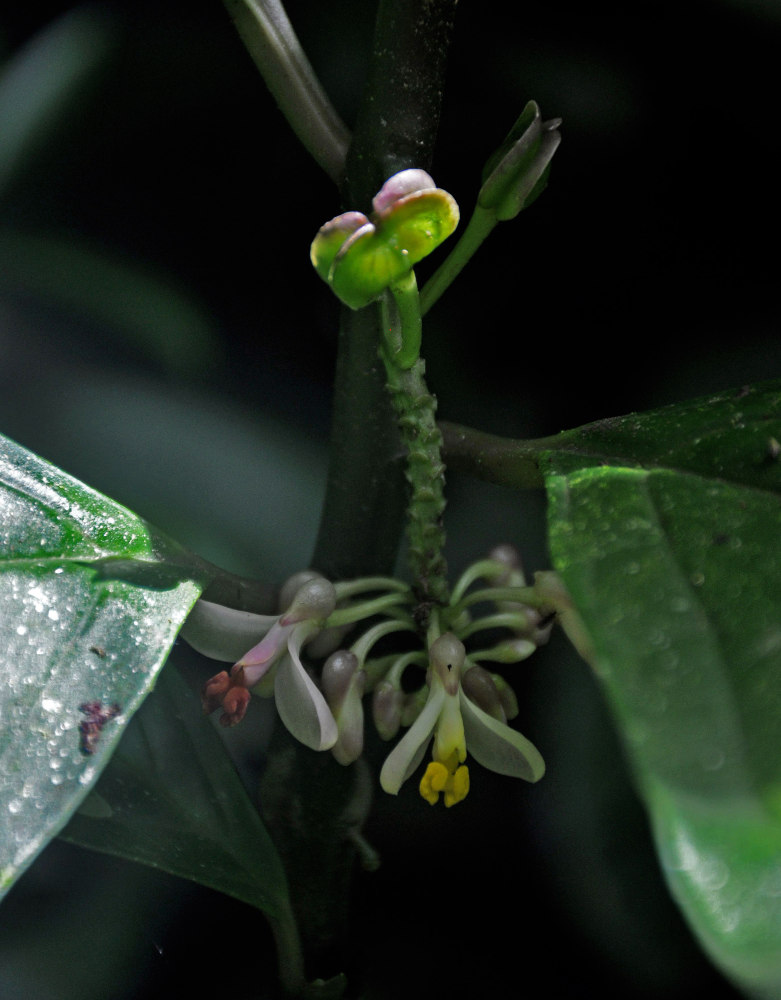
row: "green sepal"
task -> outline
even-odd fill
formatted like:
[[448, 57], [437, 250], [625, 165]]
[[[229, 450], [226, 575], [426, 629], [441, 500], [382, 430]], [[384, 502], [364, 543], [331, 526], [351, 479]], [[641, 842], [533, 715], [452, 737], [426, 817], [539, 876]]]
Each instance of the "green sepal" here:
[[329, 282], [331, 271], [335, 258], [347, 240], [363, 227], [368, 226], [373, 229], [366, 216], [358, 212], [347, 212], [331, 220], [322, 226], [311, 245], [310, 252], [310, 259], [316, 271], [324, 281]]
[[351, 308], [359, 309], [378, 298], [384, 290], [403, 278], [416, 264], [440, 245], [455, 229], [459, 220], [459, 210], [456, 202], [446, 191], [436, 188], [423, 171], [414, 171], [424, 179], [420, 188], [397, 198], [382, 197], [386, 189], [403, 188], [397, 179], [413, 171], [403, 171], [388, 180], [374, 200], [375, 210], [369, 219], [356, 212], [349, 212], [332, 220], [321, 229], [313, 242], [310, 255], [318, 274], [329, 283], [338, 297]]

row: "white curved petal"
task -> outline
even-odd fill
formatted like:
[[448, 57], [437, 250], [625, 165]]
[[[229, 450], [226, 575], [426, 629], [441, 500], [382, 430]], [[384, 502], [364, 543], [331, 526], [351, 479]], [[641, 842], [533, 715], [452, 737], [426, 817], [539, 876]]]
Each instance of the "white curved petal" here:
[[401, 786], [419, 765], [438, 720], [446, 695], [441, 683], [433, 686], [422, 710], [415, 721], [384, 762], [380, 776], [381, 787], [390, 794], [397, 794]]
[[477, 706], [461, 691], [460, 700], [468, 753], [483, 766], [500, 774], [516, 777], [532, 782], [538, 781], [545, 773], [545, 765], [542, 757], [532, 743], [517, 731], [493, 718]]
[[204, 600], [198, 600], [191, 611], [180, 633], [181, 637], [200, 653], [216, 660], [233, 663], [251, 646], [255, 644], [267, 632], [277, 619], [277, 616], [259, 615], [230, 608]]
[[274, 662], [287, 650], [292, 626], [282, 626], [277, 619], [263, 638], [254, 646], [243, 654], [236, 664], [244, 668], [248, 686], [252, 687], [265, 675]]
[[320, 751], [330, 749], [336, 742], [338, 735], [337, 725], [323, 696], [298, 659], [292, 655], [286, 655], [278, 664], [276, 673], [274, 691], [277, 710], [284, 724], [294, 737], [309, 748]]

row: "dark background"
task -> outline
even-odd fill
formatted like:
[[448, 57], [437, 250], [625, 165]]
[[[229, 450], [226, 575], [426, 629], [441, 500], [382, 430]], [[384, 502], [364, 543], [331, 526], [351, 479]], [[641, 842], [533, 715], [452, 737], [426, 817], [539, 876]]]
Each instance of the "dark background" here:
[[[336, 191], [293, 138], [218, 2], [114, 2], [98, 4], [10, 3], [0, 16], [0, 53], [8, 70], [37, 33], [65, 15], [78, 42], [73, 85], [5, 176], [0, 162], [0, 429], [232, 570], [274, 581], [306, 564], [314, 541], [324, 476], [337, 306], [308, 263], [308, 244], [320, 224], [340, 210]], [[530, 437], [780, 374], [777, 241], [779, 150], [776, 124], [781, 2], [529, 3], [500, 16], [497, 5], [461, 0], [433, 176], [469, 212], [482, 166], [530, 97], [565, 122], [548, 189], [530, 211], [498, 230], [426, 321], [424, 348], [442, 416], [498, 433]], [[643, 814], [632, 793], [605, 710], [583, 667], [557, 638], [520, 674], [521, 726], [543, 751], [550, 773], [533, 790], [475, 773], [470, 797], [457, 811], [429, 810], [409, 787], [398, 801], [378, 797], [366, 831], [385, 861], [377, 874], [356, 876], [354, 978], [371, 998], [554, 992], [570, 998], [616, 991], [627, 997], [734, 996], [694, 946], [660, 882]], [[229, 900], [133, 865], [54, 843], [10, 895], [0, 918], [0, 997], [51, 1000], [163, 997], [196, 973], [200, 987], [248, 997], [267, 989], [274, 958], [264, 918]], [[455, 571], [502, 539], [522, 545], [529, 570], [546, 566], [541, 501], [453, 478], [449, 481], [449, 556]], [[366, 67], [374, 5], [364, 2], [299, 3], [287, 7], [303, 43], [345, 121], [353, 122]], [[22, 89], [33, 98], [58, 69], [50, 56]], [[247, 949], [237, 968], [223, 948], [237, 938]]]

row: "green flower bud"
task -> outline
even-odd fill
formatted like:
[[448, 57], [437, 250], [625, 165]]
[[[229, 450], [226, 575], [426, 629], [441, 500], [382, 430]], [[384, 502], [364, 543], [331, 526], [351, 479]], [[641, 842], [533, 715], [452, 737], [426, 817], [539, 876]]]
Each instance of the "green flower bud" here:
[[513, 218], [536, 199], [546, 186], [551, 160], [561, 140], [558, 128], [562, 120], [557, 118], [543, 123], [537, 103], [530, 100], [499, 148], [488, 161], [483, 172], [483, 184], [477, 199], [480, 207], [492, 213], [497, 220], [503, 221]]
[[385, 680], [378, 684], [374, 691], [372, 699], [372, 713], [375, 726], [381, 739], [386, 741], [392, 739], [397, 733], [401, 724], [403, 707], [405, 699], [404, 693], [395, 683]]
[[329, 284], [340, 299], [351, 308], [358, 309], [378, 298], [385, 289], [399, 281], [422, 259], [430, 253], [454, 231], [459, 221], [459, 208], [451, 195], [436, 186], [426, 171], [413, 168], [399, 172], [387, 180], [373, 200], [373, 210], [369, 218], [357, 212], [346, 212], [322, 226], [311, 246], [310, 256], [317, 273]]

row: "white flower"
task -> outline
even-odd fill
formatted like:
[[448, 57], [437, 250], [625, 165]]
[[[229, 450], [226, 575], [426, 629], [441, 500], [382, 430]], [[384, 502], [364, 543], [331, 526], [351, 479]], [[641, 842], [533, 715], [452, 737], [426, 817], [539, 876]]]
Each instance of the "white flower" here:
[[[329, 749], [336, 743], [338, 732], [336, 723], [323, 695], [302, 664], [300, 654], [302, 646], [321, 631], [323, 623], [334, 608], [336, 600], [333, 586], [321, 576], [306, 581], [297, 591], [288, 609], [278, 617], [256, 616], [258, 628], [268, 628], [266, 635], [234, 664], [230, 672], [222, 671], [207, 682], [202, 695], [203, 708], [208, 714], [222, 707], [221, 724], [228, 726], [236, 725], [244, 717], [251, 692], [276, 664], [273, 680], [276, 707], [285, 726], [303, 744], [315, 750]], [[219, 606], [203, 607], [207, 602], [200, 601], [196, 607], [199, 626], [206, 617], [219, 618], [222, 611], [232, 618], [229, 609], [214, 610]], [[189, 639], [194, 633], [192, 629], [184, 634]]]
[[444, 633], [430, 647], [429, 695], [420, 714], [386, 760], [381, 771], [380, 782], [385, 791], [394, 795], [418, 767], [433, 736], [432, 759], [420, 783], [420, 794], [433, 805], [443, 793], [446, 807], [463, 800], [469, 789], [469, 773], [466, 764], [467, 751], [483, 766], [498, 773], [534, 782], [543, 777], [545, 766], [542, 757], [530, 741], [474, 704], [465, 694], [461, 682], [465, 659], [465, 647], [452, 633]]

